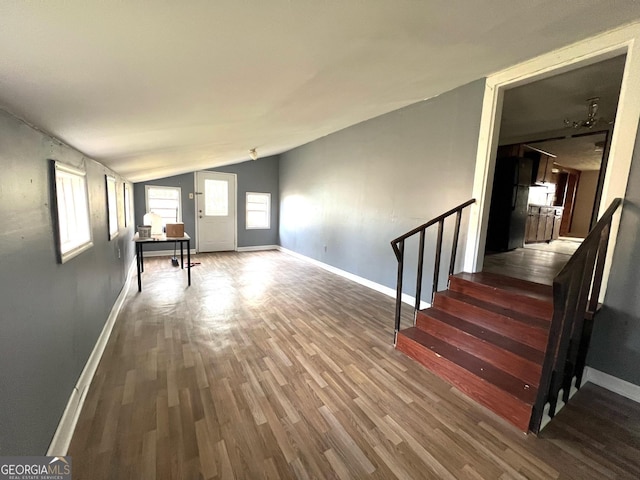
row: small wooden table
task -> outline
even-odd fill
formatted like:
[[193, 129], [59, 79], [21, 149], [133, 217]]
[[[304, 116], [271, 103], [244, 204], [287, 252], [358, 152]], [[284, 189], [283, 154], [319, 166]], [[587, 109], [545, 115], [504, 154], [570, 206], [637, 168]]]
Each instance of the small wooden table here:
[[141, 273], [144, 272], [143, 245], [146, 244], [161, 243], [180, 242], [180, 250], [181, 268], [184, 269], [184, 258], [183, 247], [186, 242], [187, 249], [187, 259], [188, 281], [188, 285], [191, 286], [191, 279], [190, 242], [190, 236], [186, 233], [181, 237], [168, 237], [165, 235], [153, 235], [149, 238], [140, 238], [138, 233], [135, 233], [133, 240], [135, 242], [136, 250], [138, 285], [138, 291], [141, 292], [142, 290]]

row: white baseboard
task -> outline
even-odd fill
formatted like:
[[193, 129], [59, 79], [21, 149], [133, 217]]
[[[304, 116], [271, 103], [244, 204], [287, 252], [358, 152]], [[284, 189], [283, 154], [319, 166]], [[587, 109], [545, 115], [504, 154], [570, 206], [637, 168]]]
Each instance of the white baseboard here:
[[[278, 250], [313, 264], [330, 272], [338, 275], [391, 297], [395, 299], [396, 297], [396, 290], [351, 273], [332, 266], [306, 256], [280, 246]], [[415, 304], [415, 297], [402, 293], [402, 302], [414, 306]], [[430, 307], [429, 303], [422, 301], [420, 303], [420, 309], [424, 309]]]
[[585, 369], [583, 374], [582, 385], [589, 382], [611, 391], [634, 401], [640, 403], [640, 386], [634, 384], [587, 366]]
[[[174, 250], [159, 250], [155, 251], [151, 250], [144, 250], [143, 257], [174, 257]], [[196, 250], [191, 248], [191, 255], [196, 255]], [[178, 249], [176, 252], [176, 256], [179, 256], [180, 253]], [[188, 254], [184, 250], [184, 255]]]
[[134, 258], [127, 273], [127, 277], [119, 295], [116, 300], [92, 351], [72, 392], [47, 452], [47, 456], [66, 456], [76, 424], [91, 383], [118, 315], [123, 304], [136, 269], [136, 262]]
[[255, 246], [237, 247], [237, 251], [240, 252], [263, 251], [270, 250], [277, 250], [281, 248], [277, 245], [263, 245], [259, 246]]

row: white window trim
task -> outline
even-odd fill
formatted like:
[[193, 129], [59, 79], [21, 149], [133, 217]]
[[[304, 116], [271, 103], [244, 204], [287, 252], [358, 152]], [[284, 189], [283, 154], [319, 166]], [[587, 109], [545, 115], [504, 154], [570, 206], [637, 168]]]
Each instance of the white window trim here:
[[125, 182], [123, 191], [124, 201], [124, 227], [127, 228], [133, 224], [132, 218], [132, 212], [133, 210], [131, 204], [131, 190], [130, 185]]
[[182, 200], [181, 187], [173, 186], [146, 185], [145, 186], [145, 214], [150, 212], [149, 211], [148, 192], [150, 188], [156, 189], [177, 190], [178, 192], [178, 217], [177, 222], [182, 222]]
[[[245, 199], [245, 230], [271, 230], [271, 193], [265, 192], [246, 192]], [[249, 204], [248, 199], [249, 195], [262, 195], [267, 197], [267, 226], [248, 226], [248, 206]]]
[[[53, 212], [55, 223], [56, 251], [59, 263], [63, 264], [87, 250], [93, 247], [93, 232], [91, 222], [91, 211], [88, 192], [88, 188], [85, 170], [72, 167], [51, 159], [52, 169], [52, 186], [54, 207]], [[89, 239], [83, 243], [65, 252], [62, 251], [62, 243], [60, 231], [60, 223], [58, 207], [57, 186], [57, 172], [59, 171], [83, 177], [84, 181], [84, 189], [87, 212], [87, 219]]]
[[[109, 240], [112, 240], [118, 236], [119, 232], [119, 228], [117, 204], [117, 183], [116, 178], [110, 175], [105, 175], [107, 195], [107, 222], [108, 226]], [[113, 190], [113, 194], [109, 193], [111, 188]]]

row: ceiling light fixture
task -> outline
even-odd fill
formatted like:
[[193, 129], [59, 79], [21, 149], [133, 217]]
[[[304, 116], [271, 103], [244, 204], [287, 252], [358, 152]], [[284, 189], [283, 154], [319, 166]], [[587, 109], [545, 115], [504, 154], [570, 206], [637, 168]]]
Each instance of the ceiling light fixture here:
[[251, 159], [255, 161], [256, 160], [258, 159], [258, 154], [256, 148], [251, 148], [253, 149], [249, 149], [249, 155]]
[[564, 121], [566, 127], [572, 127], [576, 129], [581, 128], [592, 128], [602, 119], [597, 116], [600, 97], [594, 97], [587, 100], [587, 118], [583, 120], [576, 122], [577, 121], [572, 122], [566, 118]]

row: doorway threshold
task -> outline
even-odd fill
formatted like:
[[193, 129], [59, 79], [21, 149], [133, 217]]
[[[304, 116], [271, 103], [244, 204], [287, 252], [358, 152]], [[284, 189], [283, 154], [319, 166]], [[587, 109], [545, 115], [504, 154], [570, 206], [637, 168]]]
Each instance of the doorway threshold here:
[[487, 254], [484, 258], [483, 271], [499, 274], [511, 277], [552, 286], [554, 277], [558, 274], [580, 245], [582, 239], [562, 238], [550, 242], [527, 244], [524, 247], [505, 252]]

